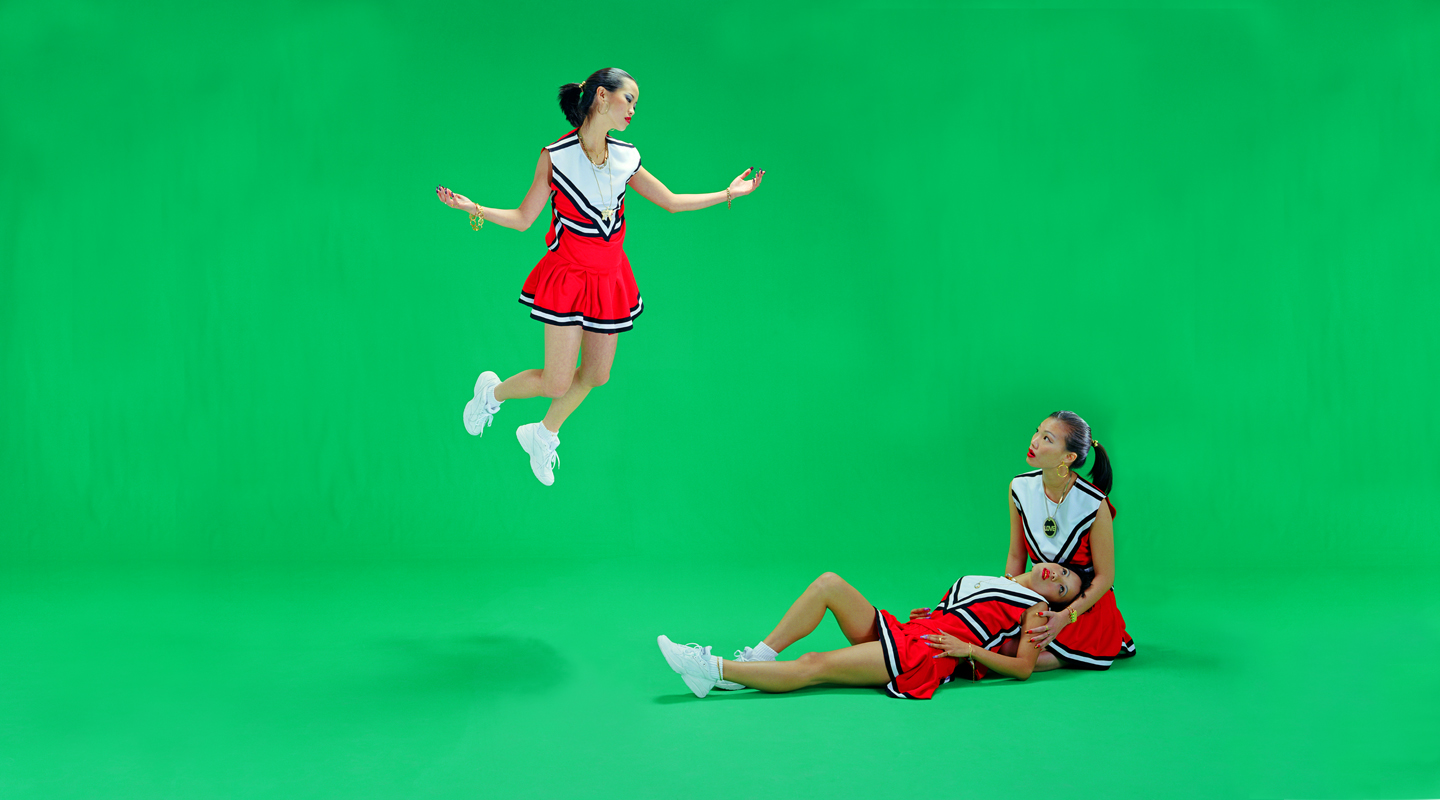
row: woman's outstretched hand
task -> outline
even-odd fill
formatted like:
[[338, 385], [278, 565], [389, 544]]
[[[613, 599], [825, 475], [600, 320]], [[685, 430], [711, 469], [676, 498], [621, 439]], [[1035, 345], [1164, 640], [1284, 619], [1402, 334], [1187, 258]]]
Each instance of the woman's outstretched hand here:
[[1026, 630], [1025, 634], [1030, 637], [1029, 642], [1033, 643], [1038, 649], [1043, 649], [1058, 636], [1060, 632], [1070, 621], [1067, 612], [1040, 611], [1036, 613], [1045, 621], [1044, 625]]
[[471, 213], [478, 206], [463, 195], [459, 195], [442, 186], [437, 186], [436, 193], [441, 202], [453, 208]]
[[949, 657], [960, 659], [969, 658], [974, 651], [974, 644], [947, 633], [925, 635], [921, 637], [930, 647], [943, 651], [933, 656], [934, 658]]
[[[756, 171], [753, 167], [747, 169], [734, 179], [729, 187], [732, 196], [741, 196], [750, 194], [758, 188], [765, 173], [764, 169]], [[755, 173], [753, 178], [747, 180], [746, 176], [753, 172]]]
[[917, 619], [929, 617], [931, 614], [931, 609], [927, 608], [912, 609], [910, 613], [910, 621], [914, 621]]

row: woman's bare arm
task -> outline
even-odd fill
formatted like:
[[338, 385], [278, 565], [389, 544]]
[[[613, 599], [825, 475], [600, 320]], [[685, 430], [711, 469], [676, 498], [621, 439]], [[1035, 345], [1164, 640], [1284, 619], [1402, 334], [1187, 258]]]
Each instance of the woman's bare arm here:
[[[630, 179], [629, 184], [642, 196], [672, 213], [702, 209], [727, 201], [727, 192], [723, 191], [701, 194], [675, 194], [642, 166]], [[751, 193], [759, 186], [765, 172], [759, 170], [751, 180], [746, 178], [754, 168], [746, 170], [733, 180], [729, 188], [729, 198], [737, 198]]]
[[1010, 522], [1010, 544], [1006, 564], [1005, 575], [1014, 577], [1022, 574], [1025, 570], [1028, 554], [1024, 538], [1023, 524], [1012, 494], [1007, 496]]
[[[1041, 649], [1028, 642], [1021, 642], [1016, 656], [1008, 656], [990, 651], [949, 634], [924, 635], [931, 647], [942, 651], [934, 657], [951, 657], [959, 659], [970, 659], [998, 673], [1020, 680], [1026, 680], [1033, 672]], [[1045, 603], [1037, 603], [1026, 611], [1023, 623], [1026, 630], [1041, 622], [1040, 612], [1047, 607]]]
[[481, 206], [462, 195], [458, 195], [443, 187], [437, 187], [437, 194], [442, 202], [449, 206], [472, 214], [483, 211], [484, 220], [524, 232], [539, 217], [548, 198], [551, 172], [551, 162], [548, 150], [542, 150], [532, 184], [519, 207], [515, 209], [501, 209]]

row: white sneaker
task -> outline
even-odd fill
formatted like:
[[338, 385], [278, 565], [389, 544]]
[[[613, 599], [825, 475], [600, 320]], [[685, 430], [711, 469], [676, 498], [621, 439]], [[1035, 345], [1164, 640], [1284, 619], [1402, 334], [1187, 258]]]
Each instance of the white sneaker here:
[[[493, 388], [502, 383], [495, 372], [486, 371], [481, 373], [475, 385], [473, 399], [466, 404], [463, 415], [464, 426], [470, 435], [483, 435], [483, 429], [491, 424], [492, 417], [500, 409], [500, 401], [494, 401]], [[486, 398], [488, 394], [489, 400], [488, 404]]]
[[543, 485], [550, 486], [554, 481], [553, 469], [558, 463], [558, 455], [555, 450], [559, 443], [558, 437], [548, 431], [541, 432], [542, 423], [537, 422], [521, 426], [516, 431], [517, 440], [529, 455], [532, 472]]
[[677, 645], [662, 634], [656, 640], [667, 662], [673, 670], [681, 675], [687, 685], [697, 697], [704, 698], [719, 680], [719, 667], [717, 663], [717, 657], [710, 654], [710, 647], [702, 647], [697, 644]]
[[[756, 662], [765, 660], [757, 655], [752, 647], [745, 647], [744, 649], [735, 651], [735, 656], [732, 660], [735, 662]], [[721, 690], [732, 691], [748, 688], [741, 684], [728, 680], [719, 680], [716, 684], [715, 688]]]

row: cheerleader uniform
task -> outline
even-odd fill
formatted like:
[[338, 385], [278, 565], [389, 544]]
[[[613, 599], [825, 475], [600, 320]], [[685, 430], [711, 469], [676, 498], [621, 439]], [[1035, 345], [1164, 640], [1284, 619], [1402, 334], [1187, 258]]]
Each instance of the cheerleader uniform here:
[[[1021, 636], [1025, 612], [1036, 604], [1046, 602], [1041, 595], [1008, 579], [980, 576], [964, 576], [949, 588], [930, 616], [903, 623], [882, 608], [876, 611], [884, 662], [891, 680], [883, 687], [892, 698], [929, 699], [940, 684], [950, 682], [956, 669], [961, 669], [960, 679], [971, 680], [971, 668], [966, 659], [934, 658], [940, 651], [930, 646], [921, 636], [946, 633], [983, 648], [997, 652], [1005, 641]], [[974, 678], [984, 677], [987, 668], [977, 662], [974, 666]]]
[[[1070, 564], [1093, 574], [1094, 570], [1090, 544], [1090, 531], [1102, 502], [1109, 505], [1113, 519], [1117, 512], [1114, 506], [1100, 490], [1077, 475], [1074, 485], [1054, 516], [1057, 530], [1052, 534], [1046, 534], [1045, 523], [1055, 506], [1044, 494], [1042, 471], [1038, 470], [1017, 475], [1011, 485], [1011, 497], [1021, 517], [1028, 557], [1032, 563], [1045, 562]], [[1116, 604], [1113, 587], [1075, 622], [1066, 625], [1048, 647], [1066, 667], [1101, 670], [1108, 669], [1115, 659], [1134, 655], [1136, 649]]]
[[634, 145], [607, 136], [609, 154], [607, 164], [597, 167], [584, 155], [577, 129], [544, 148], [550, 152], [552, 219], [547, 235], [547, 252], [525, 280], [518, 302], [531, 308], [531, 318], [555, 326], [580, 326], [587, 331], [611, 334], [630, 330], [644, 307], [628, 260], [622, 248], [625, 231], [625, 186], [640, 167], [640, 157]]

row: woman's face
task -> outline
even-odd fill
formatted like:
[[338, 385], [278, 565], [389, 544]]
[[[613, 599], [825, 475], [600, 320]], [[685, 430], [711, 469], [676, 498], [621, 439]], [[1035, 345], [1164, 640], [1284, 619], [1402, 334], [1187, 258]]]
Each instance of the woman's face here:
[[1068, 430], [1066, 424], [1055, 418], [1046, 418], [1035, 431], [1031, 438], [1026, 460], [1031, 466], [1043, 469], [1053, 468], [1061, 463], [1070, 464], [1075, 458], [1075, 454], [1068, 452], [1064, 444]]
[[1031, 580], [1032, 588], [1049, 602], [1053, 604], [1062, 604], [1071, 602], [1081, 592], [1081, 582], [1079, 576], [1067, 568], [1055, 563], [1039, 563], [1034, 566], [1031, 572]]
[[594, 107], [597, 121], [610, 130], [623, 131], [628, 127], [634, 114], [638, 98], [638, 86], [632, 81], [626, 80], [619, 90], [611, 91], [602, 87], [601, 92], [596, 98]]

